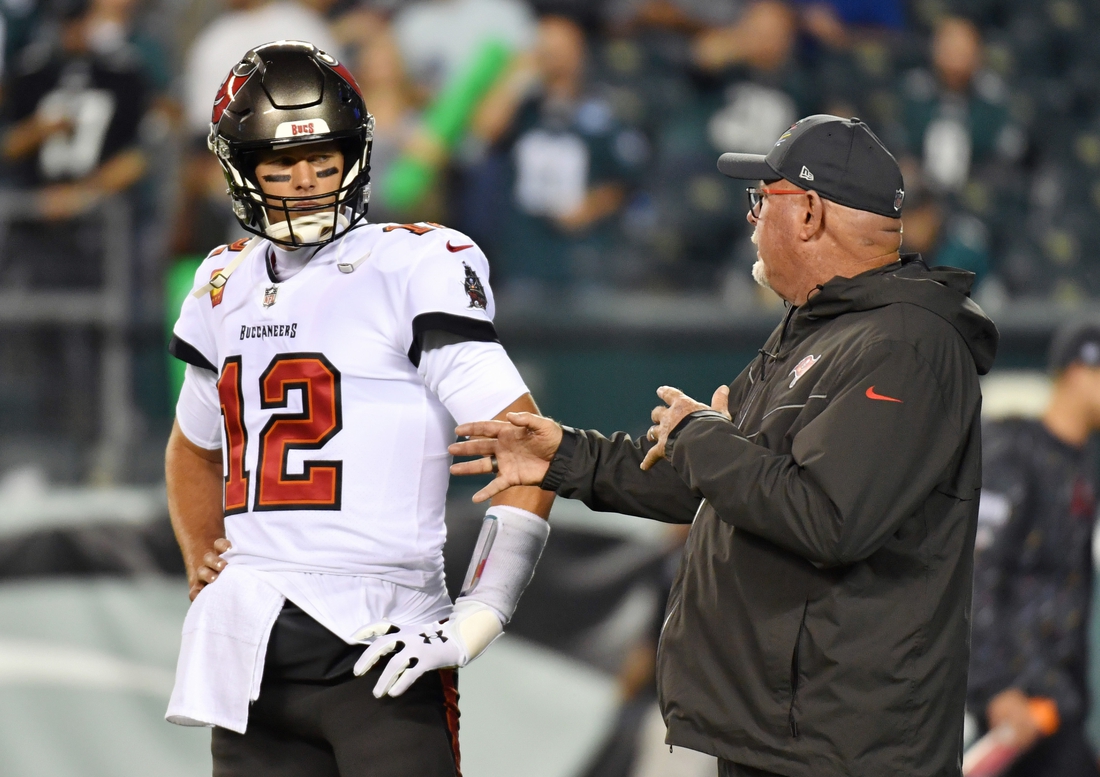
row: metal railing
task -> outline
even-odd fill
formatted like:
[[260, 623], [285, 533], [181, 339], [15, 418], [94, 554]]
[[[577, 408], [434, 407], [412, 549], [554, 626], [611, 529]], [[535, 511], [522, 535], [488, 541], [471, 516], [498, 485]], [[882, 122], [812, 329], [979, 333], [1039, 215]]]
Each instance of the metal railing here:
[[[102, 225], [102, 279], [99, 288], [71, 290], [0, 287], [0, 327], [37, 325], [95, 329], [102, 334], [99, 377], [99, 428], [89, 480], [101, 484], [116, 482], [121, 476], [134, 431], [134, 405], [132, 393], [133, 354], [128, 335], [132, 317], [133, 232], [130, 208], [124, 198], [117, 196], [100, 201], [88, 214], [98, 216]], [[10, 248], [8, 238], [13, 223], [45, 223], [35, 206], [35, 199], [26, 192], [0, 191], [0, 262]]]

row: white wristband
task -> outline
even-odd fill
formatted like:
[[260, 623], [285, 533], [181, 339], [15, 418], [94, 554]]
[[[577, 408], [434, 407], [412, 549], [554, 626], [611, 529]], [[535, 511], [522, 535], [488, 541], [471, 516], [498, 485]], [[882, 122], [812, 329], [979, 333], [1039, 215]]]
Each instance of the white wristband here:
[[548, 522], [531, 512], [510, 506], [493, 506], [487, 512], [461, 593], [456, 602], [456, 609], [466, 600], [488, 605], [499, 615], [504, 625], [511, 619], [521, 595], [533, 576], [536, 565], [546, 543], [550, 529]]

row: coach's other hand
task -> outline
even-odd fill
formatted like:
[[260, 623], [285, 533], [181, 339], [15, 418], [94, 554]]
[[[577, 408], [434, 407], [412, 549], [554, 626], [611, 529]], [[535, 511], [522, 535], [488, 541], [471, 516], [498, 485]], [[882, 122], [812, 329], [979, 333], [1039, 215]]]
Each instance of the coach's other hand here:
[[452, 456], [479, 456], [483, 458], [453, 464], [449, 470], [456, 475], [478, 475], [496, 473], [496, 478], [474, 495], [473, 502], [482, 502], [512, 486], [537, 486], [542, 483], [561, 442], [563, 433], [561, 426], [551, 419], [525, 412], [507, 414], [506, 421], [486, 421], [463, 424], [455, 429], [458, 436], [472, 438], [451, 444], [448, 449]]
[[728, 405], [729, 387], [722, 385], [713, 393], [710, 407], [689, 397], [678, 389], [667, 386], [660, 387], [656, 393], [667, 406], [658, 406], [651, 412], [651, 419], [654, 423], [647, 433], [648, 439], [656, 443], [647, 453], [640, 466], [642, 470], [648, 470], [659, 460], [665, 458], [665, 450], [668, 436], [686, 416], [698, 411], [711, 410], [719, 412], [729, 418]]

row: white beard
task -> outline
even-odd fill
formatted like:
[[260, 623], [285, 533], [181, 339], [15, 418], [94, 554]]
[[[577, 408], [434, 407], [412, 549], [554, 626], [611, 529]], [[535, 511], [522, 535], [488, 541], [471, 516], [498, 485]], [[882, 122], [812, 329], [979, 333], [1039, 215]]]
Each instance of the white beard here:
[[758, 257], [752, 268], [752, 276], [755, 282], [762, 287], [769, 290], [773, 290], [766, 275], [766, 268], [763, 261]]

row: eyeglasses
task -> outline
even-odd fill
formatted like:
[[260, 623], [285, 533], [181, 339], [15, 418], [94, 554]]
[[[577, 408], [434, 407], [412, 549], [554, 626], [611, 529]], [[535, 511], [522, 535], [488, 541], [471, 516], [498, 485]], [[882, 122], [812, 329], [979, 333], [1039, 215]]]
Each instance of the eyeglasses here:
[[779, 190], [766, 187], [749, 187], [746, 190], [750, 207], [750, 211], [754, 218], [758, 218], [761, 204], [765, 195], [784, 195], [807, 194], [802, 190]]

